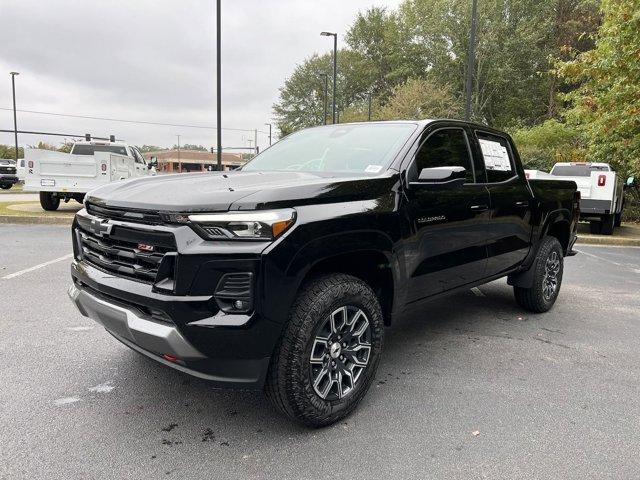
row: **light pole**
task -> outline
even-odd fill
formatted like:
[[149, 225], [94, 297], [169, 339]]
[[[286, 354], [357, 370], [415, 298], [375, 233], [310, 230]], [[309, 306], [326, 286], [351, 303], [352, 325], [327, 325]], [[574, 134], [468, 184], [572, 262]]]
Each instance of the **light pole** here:
[[221, 102], [221, 0], [217, 0], [216, 5], [216, 43], [217, 59], [216, 66], [217, 88], [217, 170], [222, 172], [222, 147]]
[[269, 127], [269, 146], [273, 145], [272, 144], [272, 124], [270, 123], [265, 123], [265, 125]]
[[17, 167], [18, 163], [18, 145], [17, 122], [16, 106], [15, 85], [15, 76], [20, 74], [17, 72], [10, 72], [12, 83], [13, 108], [14, 124], [14, 133], [15, 149], [15, 153], [14, 157]]
[[319, 75], [324, 78], [324, 87], [323, 108], [323, 124], [326, 125], [327, 123], [327, 116], [328, 84], [328, 74], [326, 73], [320, 73]]
[[368, 121], [371, 121], [372, 101], [372, 93], [370, 90], [368, 93]]
[[469, 121], [471, 117], [471, 106], [472, 86], [472, 82], [475, 66], [475, 42], [477, 18], [477, 0], [472, 0], [471, 24], [470, 29], [470, 34], [467, 64], [465, 92], [465, 120]]
[[321, 32], [321, 36], [333, 36], [334, 43], [333, 54], [333, 69], [332, 104], [332, 120], [335, 125], [336, 121], [336, 98], [337, 60], [337, 33], [333, 33], [325, 31]]
[[177, 141], [178, 139], [177, 147], [179, 168], [179, 173], [182, 173], [181, 159], [180, 152], [180, 135], [177, 135]]

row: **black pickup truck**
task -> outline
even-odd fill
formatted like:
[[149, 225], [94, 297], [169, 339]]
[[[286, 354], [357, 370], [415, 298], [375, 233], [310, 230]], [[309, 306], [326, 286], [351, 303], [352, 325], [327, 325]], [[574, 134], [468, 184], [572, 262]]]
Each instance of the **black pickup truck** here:
[[560, 290], [564, 257], [571, 254], [576, 235], [579, 197], [574, 181], [527, 181], [515, 146], [508, 135], [483, 126], [456, 121], [434, 120], [344, 124], [307, 129], [289, 136], [263, 152], [238, 171], [160, 176], [109, 184], [86, 195], [85, 208], [78, 213], [72, 226], [74, 255], [70, 296], [82, 314], [98, 321], [112, 335], [131, 348], [175, 369], [212, 381], [214, 386], [264, 389], [279, 411], [310, 426], [330, 425], [353, 410], [371, 385], [382, 353], [384, 327], [409, 308], [440, 295], [479, 285], [506, 276], [514, 289], [516, 302], [528, 311], [545, 312], [554, 304]]

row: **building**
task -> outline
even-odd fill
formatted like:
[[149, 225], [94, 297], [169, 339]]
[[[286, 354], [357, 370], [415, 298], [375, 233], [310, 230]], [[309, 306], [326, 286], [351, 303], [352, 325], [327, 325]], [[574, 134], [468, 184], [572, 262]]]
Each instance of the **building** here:
[[[206, 151], [175, 149], [143, 153], [147, 161], [154, 159], [159, 163], [156, 168], [158, 172], [172, 173], [185, 172], [203, 172], [216, 170], [217, 166], [217, 155]], [[223, 152], [222, 157], [222, 162], [223, 170], [231, 170], [243, 165], [246, 162], [239, 153], [233, 153]]]

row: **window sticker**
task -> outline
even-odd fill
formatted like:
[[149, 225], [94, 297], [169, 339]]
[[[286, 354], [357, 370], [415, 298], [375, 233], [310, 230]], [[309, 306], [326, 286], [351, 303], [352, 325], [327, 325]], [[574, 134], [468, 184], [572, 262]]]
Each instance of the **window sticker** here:
[[382, 166], [378, 165], [368, 165], [365, 170], [366, 173], [377, 173], [381, 171], [382, 170]]
[[508, 171], [512, 171], [512, 168], [507, 148], [498, 142], [483, 139], [479, 139], [480, 144], [485, 164], [487, 170]]

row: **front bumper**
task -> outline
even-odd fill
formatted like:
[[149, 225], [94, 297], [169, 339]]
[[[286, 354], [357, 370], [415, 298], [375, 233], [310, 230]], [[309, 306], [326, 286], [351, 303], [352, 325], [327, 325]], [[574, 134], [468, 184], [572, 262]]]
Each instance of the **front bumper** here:
[[19, 180], [16, 174], [0, 174], [0, 184], [13, 184], [18, 183]]
[[[212, 382], [214, 386], [226, 388], [259, 389], [263, 386], [270, 360], [270, 356], [281, 330], [281, 325], [270, 321], [253, 312], [240, 326], [216, 324], [218, 316], [201, 320], [201, 297], [180, 297], [151, 293], [151, 286], [130, 280], [116, 277], [74, 260], [71, 268], [73, 283], [67, 292], [81, 314], [98, 322], [114, 337], [132, 349], [170, 367]], [[165, 320], [155, 318], [154, 312], [165, 312]]]

